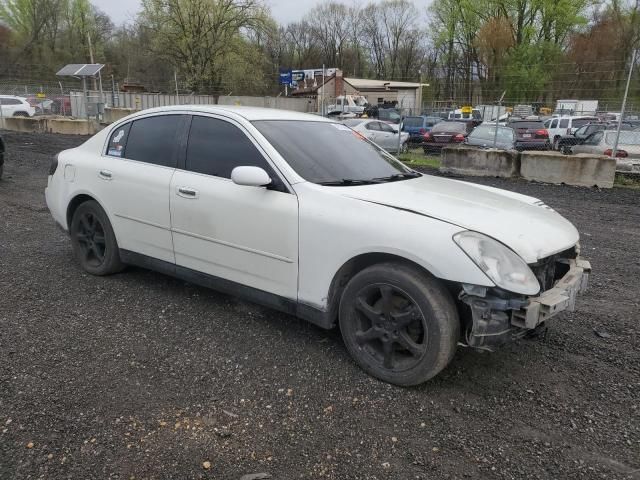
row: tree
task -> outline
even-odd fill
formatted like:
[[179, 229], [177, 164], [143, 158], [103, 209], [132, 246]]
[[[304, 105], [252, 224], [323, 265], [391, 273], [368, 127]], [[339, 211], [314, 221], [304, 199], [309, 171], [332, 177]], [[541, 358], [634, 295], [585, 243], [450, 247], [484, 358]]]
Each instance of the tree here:
[[197, 92], [205, 86], [213, 87], [222, 85], [221, 71], [225, 58], [232, 52], [241, 29], [259, 29], [263, 27], [265, 17], [261, 5], [255, 0], [143, 0], [143, 8], [138, 20], [141, 26], [150, 31], [152, 40], [149, 46], [151, 52], [158, 57], [167, 59], [185, 75], [188, 88]]

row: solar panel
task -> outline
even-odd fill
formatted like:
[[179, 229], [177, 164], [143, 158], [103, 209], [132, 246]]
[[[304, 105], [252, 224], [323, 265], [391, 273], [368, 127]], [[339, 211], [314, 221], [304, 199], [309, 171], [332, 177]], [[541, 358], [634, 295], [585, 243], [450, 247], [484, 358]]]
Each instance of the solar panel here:
[[78, 76], [83, 77], [94, 76], [105, 66], [102, 64], [69, 64], [64, 67], [55, 74], [58, 76]]

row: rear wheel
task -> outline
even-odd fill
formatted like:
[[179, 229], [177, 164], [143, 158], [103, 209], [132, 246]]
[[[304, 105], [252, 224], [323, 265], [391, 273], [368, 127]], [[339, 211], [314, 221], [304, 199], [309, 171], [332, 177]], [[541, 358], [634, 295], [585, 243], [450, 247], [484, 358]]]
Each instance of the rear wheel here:
[[27, 112], [19, 111], [14, 113], [14, 117], [29, 117], [29, 114]]
[[459, 319], [453, 302], [447, 290], [434, 278], [414, 267], [402, 264], [388, 263], [370, 267], [357, 274], [348, 284], [343, 294], [340, 305], [340, 329], [348, 350], [358, 365], [371, 375], [384, 381], [401, 386], [415, 385], [426, 381], [439, 373], [453, 358], [459, 336]]
[[71, 240], [75, 256], [84, 270], [91, 274], [100, 276], [120, 272], [124, 266], [120, 259], [115, 235], [106, 214], [96, 201], [88, 201], [81, 204], [76, 210], [73, 215], [70, 227]]

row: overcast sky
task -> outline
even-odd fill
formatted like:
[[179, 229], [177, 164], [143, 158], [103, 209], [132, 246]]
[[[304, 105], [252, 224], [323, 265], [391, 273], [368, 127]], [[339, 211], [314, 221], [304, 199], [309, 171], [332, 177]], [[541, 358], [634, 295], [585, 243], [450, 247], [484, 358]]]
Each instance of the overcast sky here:
[[[272, 14], [279, 23], [287, 23], [299, 20], [314, 6], [322, 0], [266, 0], [265, 3], [270, 6]], [[91, 0], [93, 4], [109, 15], [116, 25], [132, 21], [140, 7], [140, 0]], [[363, 3], [358, 0], [352, 0], [353, 1], [344, 3]]]

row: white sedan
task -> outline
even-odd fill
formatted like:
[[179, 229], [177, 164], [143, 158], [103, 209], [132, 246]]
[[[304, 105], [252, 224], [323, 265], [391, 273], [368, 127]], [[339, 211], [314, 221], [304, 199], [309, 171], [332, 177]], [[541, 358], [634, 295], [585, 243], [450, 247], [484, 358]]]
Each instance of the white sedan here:
[[405, 132], [400, 132], [400, 139], [398, 138], [399, 132], [387, 123], [375, 119], [357, 118], [345, 120], [343, 123], [384, 149], [390, 152], [398, 153], [398, 147], [400, 147], [400, 152], [404, 153], [408, 151], [408, 147], [409, 133]]
[[142, 111], [113, 124], [79, 147], [61, 152], [51, 166], [46, 193], [47, 204], [56, 222], [69, 233], [75, 256], [82, 267], [94, 276], [119, 272], [127, 264], [143, 266], [293, 314], [327, 329], [339, 324], [346, 345], [356, 362], [371, 375], [398, 385], [416, 385], [436, 375], [450, 362], [459, 343], [481, 350], [491, 350], [541, 326], [560, 311], [574, 308], [577, 293], [585, 288], [590, 266], [579, 257], [578, 232], [566, 219], [534, 198], [488, 187], [420, 174], [404, 166], [381, 148], [341, 123], [296, 112], [242, 107], [180, 106]]

